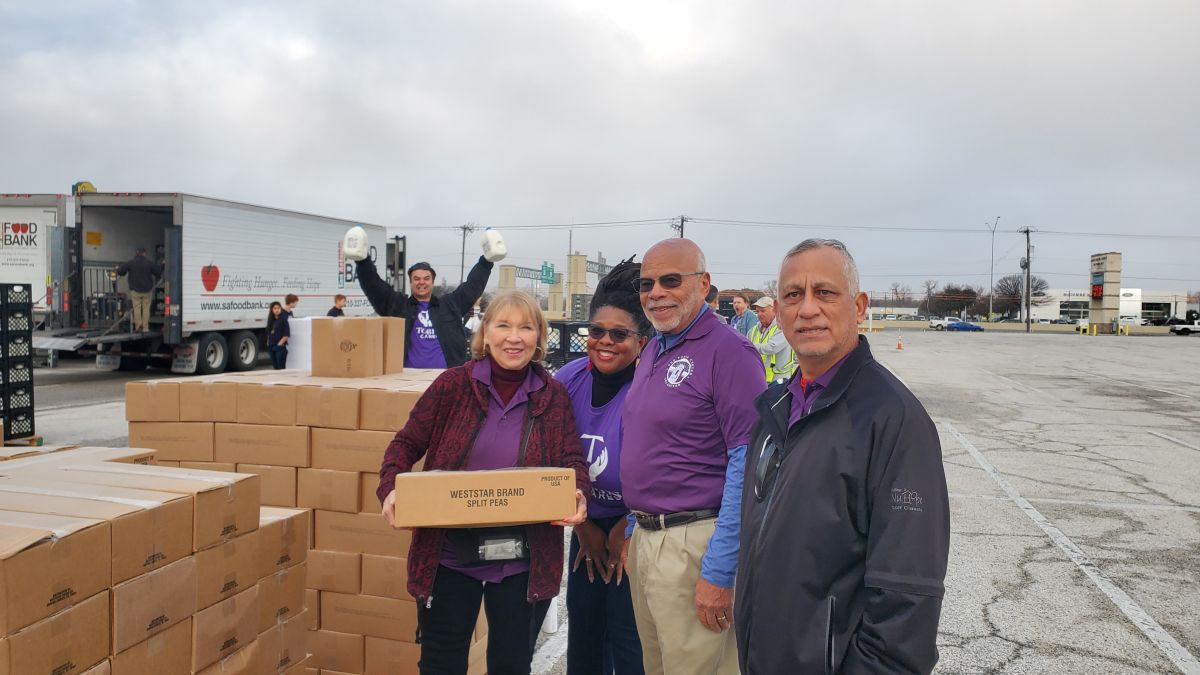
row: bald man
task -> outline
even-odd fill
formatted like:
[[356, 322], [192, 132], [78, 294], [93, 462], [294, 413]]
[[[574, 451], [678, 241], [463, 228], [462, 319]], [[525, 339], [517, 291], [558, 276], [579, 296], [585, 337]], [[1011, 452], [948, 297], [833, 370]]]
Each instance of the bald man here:
[[746, 447], [755, 415], [753, 401], [765, 388], [761, 362], [755, 349], [740, 334], [727, 330], [704, 300], [711, 284], [702, 253], [695, 243], [685, 239], [668, 239], [652, 246], [644, 257], [637, 286], [643, 310], [657, 332], [643, 350], [626, 399], [620, 477], [625, 501], [636, 522], [627, 550], [627, 563], [646, 673], [733, 674], [738, 672], [736, 645], [731, 627], [734, 578], [738, 559], [739, 507]]

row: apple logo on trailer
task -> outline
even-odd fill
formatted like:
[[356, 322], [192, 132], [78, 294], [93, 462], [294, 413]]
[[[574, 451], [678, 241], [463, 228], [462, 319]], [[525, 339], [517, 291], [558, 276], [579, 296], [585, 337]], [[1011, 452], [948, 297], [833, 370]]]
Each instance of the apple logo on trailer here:
[[211, 263], [201, 269], [201, 278], [203, 286], [208, 292], [212, 292], [216, 289], [220, 275], [219, 268]]

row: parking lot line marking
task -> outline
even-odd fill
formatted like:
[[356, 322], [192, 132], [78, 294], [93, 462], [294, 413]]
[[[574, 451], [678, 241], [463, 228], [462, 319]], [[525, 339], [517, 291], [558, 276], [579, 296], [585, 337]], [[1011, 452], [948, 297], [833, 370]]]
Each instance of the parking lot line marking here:
[[[1083, 500], [1072, 500], [1053, 498], [1027, 498], [1029, 502], [1056, 504], [1086, 506], [1119, 510], [1134, 510], [1167, 511], [1200, 513], [1200, 507], [1171, 504], [1150, 504], [1131, 502], [1099, 502]], [[1007, 497], [988, 495], [975, 495], [951, 492], [949, 496], [957, 498], [1008, 501]]]
[[551, 672], [567, 651], [568, 621], [564, 618], [557, 631], [549, 637], [535, 653], [531, 665], [531, 672], [537, 675], [543, 675]]
[[1092, 376], [1135, 387], [1190, 399], [1195, 398], [1188, 394], [1166, 389], [1151, 387], [1138, 383], [1119, 379], [1095, 373], [1091, 373]]
[[1200, 447], [1161, 433], [1151, 430], [1147, 432], [1147, 433], [1180, 445], [1193, 450], [1200, 451]]
[[1200, 675], [1200, 661], [1177, 641], [1125, 592], [1109, 579], [1087, 555], [1068, 537], [1044, 516], [1008, 482], [1006, 478], [983, 456], [982, 452], [949, 422], [941, 422], [961, 445], [1002, 490], [1071, 560], [1116, 607], [1182, 672], [1188, 675]]

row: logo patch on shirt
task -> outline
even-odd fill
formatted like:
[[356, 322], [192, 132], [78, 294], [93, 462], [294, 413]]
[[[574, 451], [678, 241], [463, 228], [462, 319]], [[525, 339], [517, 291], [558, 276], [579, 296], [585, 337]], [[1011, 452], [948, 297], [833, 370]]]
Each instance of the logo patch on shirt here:
[[681, 385], [694, 371], [695, 365], [692, 359], [687, 356], [679, 356], [670, 362], [666, 371], [665, 381], [668, 386], [673, 388]]
[[[606, 444], [603, 436], [591, 434], [582, 434], [581, 438], [589, 442], [586, 460], [589, 464], [589, 478], [593, 483], [604, 472], [608, 465], [608, 453]], [[597, 442], [599, 442], [599, 450], [597, 453]]]
[[417, 320], [419, 325], [426, 328], [432, 328], [432, 322], [429, 315], [429, 310], [424, 311], [420, 311], [417, 316]]
[[923, 499], [918, 491], [914, 490], [898, 488], [893, 488], [891, 491], [892, 511], [901, 511], [923, 512]]

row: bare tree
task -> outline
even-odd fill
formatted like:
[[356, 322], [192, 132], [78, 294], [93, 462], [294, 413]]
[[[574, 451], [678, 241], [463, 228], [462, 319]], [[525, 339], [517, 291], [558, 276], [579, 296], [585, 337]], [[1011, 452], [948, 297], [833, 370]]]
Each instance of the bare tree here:
[[899, 299], [906, 301], [911, 301], [913, 298], [913, 292], [912, 287], [906, 284], [901, 284], [898, 290], [899, 295]]
[[[1020, 274], [1011, 274], [998, 279], [993, 289], [994, 298], [993, 303], [994, 310], [999, 314], [1008, 315], [1017, 313], [1020, 309], [1024, 295], [1024, 276]], [[1031, 305], [1040, 306], [1050, 302], [1050, 298], [1046, 295], [1049, 285], [1046, 280], [1035, 275], [1031, 279]]]
[[772, 279], [765, 284], [762, 290], [764, 294], [773, 298], [777, 298], [778, 282], [776, 279]]
[[921, 310], [928, 314], [933, 314], [933, 293], [937, 290], [939, 283], [935, 280], [925, 280], [922, 285], [925, 299], [924, 299]]

